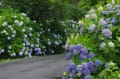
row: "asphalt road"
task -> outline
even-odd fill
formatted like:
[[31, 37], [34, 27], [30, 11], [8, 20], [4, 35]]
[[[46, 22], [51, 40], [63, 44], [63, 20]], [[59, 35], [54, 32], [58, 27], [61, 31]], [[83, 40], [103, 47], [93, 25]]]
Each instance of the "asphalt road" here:
[[8, 62], [4, 62], [0, 63], [0, 79], [57, 79], [57, 77], [61, 77], [63, 74], [63, 73], [65, 70], [69, 62], [65, 60], [65, 55], [54, 55], [56, 56], [51, 56], [37, 57], [29, 59], [27, 59], [13, 60]]

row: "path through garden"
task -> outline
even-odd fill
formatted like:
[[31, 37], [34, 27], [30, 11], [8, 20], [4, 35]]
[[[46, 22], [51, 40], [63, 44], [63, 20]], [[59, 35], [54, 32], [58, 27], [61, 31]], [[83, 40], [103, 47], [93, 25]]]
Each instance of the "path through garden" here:
[[48, 56], [40, 57], [36, 57], [29, 59], [28, 59], [12, 60], [12, 61], [0, 63], [0, 79], [59, 79], [59, 77], [61, 77], [65, 69], [69, 62], [66, 61], [64, 57], [66, 56], [62, 55], [56, 55], [54, 56]]

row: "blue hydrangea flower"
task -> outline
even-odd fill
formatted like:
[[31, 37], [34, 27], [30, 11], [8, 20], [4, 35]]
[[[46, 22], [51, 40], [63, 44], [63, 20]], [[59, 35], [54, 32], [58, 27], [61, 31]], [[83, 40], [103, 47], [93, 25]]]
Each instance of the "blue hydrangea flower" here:
[[72, 55], [69, 51], [66, 55], [66, 60], [70, 60]]
[[73, 69], [76, 69], [76, 65], [74, 63], [70, 63], [70, 64], [67, 68], [66, 72], [71, 73], [72, 73]]
[[93, 24], [89, 26], [89, 28], [90, 32], [94, 32], [95, 28], [96, 28], [95, 24]]
[[99, 60], [96, 60], [95, 62], [95, 66], [97, 66], [97, 67], [101, 65], [103, 63]]
[[82, 48], [81, 51], [81, 53], [85, 55], [88, 54], [88, 49], [86, 48]]
[[107, 11], [103, 11], [102, 14], [105, 15], [109, 14], [111, 12]]
[[112, 10], [112, 5], [111, 4], [107, 4], [106, 6], [108, 10]]
[[93, 79], [92, 76], [88, 75], [89, 76], [85, 76], [85, 79]]
[[116, 18], [112, 18], [110, 22], [110, 23], [115, 24], [117, 22]]
[[120, 10], [118, 10], [117, 13], [117, 15], [120, 15]]
[[80, 72], [82, 71], [82, 65], [78, 65], [76, 69], [79, 73]]
[[110, 64], [109, 66], [109, 63], [106, 63], [105, 66], [105, 68], [109, 68]]
[[83, 46], [79, 44], [77, 45], [76, 45], [75, 49], [80, 52], [80, 51], [83, 47]]
[[112, 32], [108, 29], [104, 29], [102, 32], [103, 35], [107, 38], [111, 38], [112, 36]]
[[104, 20], [102, 18], [99, 22], [99, 24], [102, 26], [104, 26], [108, 23]]
[[103, 41], [100, 45], [100, 48], [105, 48], [106, 47], [106, 43], [104, 42]]
[[90, 70], [87, 68], [88, 69], [83, 69], [82, 72], [83, 75], [89, 75], [90, 74]]
[[92, 58], [96, 55], [92, 52], [91, 52], [88, 54], [88, 58]]
[[85, 60], [87, 57], [88, 56], [84, 54], [80, 54], [80, 60]]
[[87, 63], [88, 67], [88, 68], [90, 71], [91, 72], [95, 72], [96, 71], [95, 67], [95, 63], [92, 61], [91, 61]]
[[75, 47], [76, 46], [72, 45], [69, 47], [69, 52], [73, 52], [73, 51]]

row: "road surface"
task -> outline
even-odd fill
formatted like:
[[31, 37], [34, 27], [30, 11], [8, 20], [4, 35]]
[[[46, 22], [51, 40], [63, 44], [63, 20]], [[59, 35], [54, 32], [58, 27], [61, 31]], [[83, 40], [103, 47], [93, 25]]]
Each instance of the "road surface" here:
[[61, 77], [67, 66], [69, 62], [65, 60], [65, 55], [56, 55], [54, 56], [49, 56], [37, 57], [29, 59], [27, 59], [13, 60], [8, 62], [4, 62], [0, 63], [0, 79], [61, 79], [57, 77]]

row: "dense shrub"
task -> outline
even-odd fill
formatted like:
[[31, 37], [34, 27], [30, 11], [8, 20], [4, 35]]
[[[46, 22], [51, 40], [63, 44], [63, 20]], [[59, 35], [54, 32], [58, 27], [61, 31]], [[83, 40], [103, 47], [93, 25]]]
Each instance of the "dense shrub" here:
[[[35, 30], [37, 29], [40, 30], [41, 28], [36, 24], [32, 21], [30, 21], [30, 17], [29, 19], [25, 13], [21, 13], [12, 9], [13, 8], [0, 8], [0, 42], [1, 40], [0, 45], [0, 58], [16, 57], [17, 55], [17, 57], [22, 56], [20, 57], [25, 56], [29, 56], [30, 58], [32, 54], [36, 53], [34, 54], [38, 55], [36, 54], [41, 54], [41, 46], [40, 48], [41, 44], [36, 40], [39, 39], [39, 32]], [[36, 52], [36, 51], [33, 53], [34, 49], [40, 50]], [[36, 26], [38, 27], [40, 28], [36, 28]]]
[[[68, 66], [67, 70], [70, 70], [66, 72], [68, 73], [63, 74], [66, 76], [62, 78], [65, 79], [71, 79], [69, 78], [78, 79], [102, 79], [118, 79], [120, 70], [119, 71], [120, 65], [119, 61], [120, 61], [119, 57], [120, 39], [120, 21], [119, 23], [120, 17], [120, 6], [119, 4], [115, 4], [115, 2], [116, 1], [112, 0], [112, 3], [109, 3], [104, 6], [98, 5], [97, 8], [93, 9], [90, 10], [86, 16], [85, 14], [85, 18], [84, 18], [77, 23], [75, 24], [79, 26], [75, 26], [80, 28], [79, 30], [78, 28], [78, 33], [74, 34], [68, 39], [67, 44], [68, 48], [65, 49], [68, 49], [68, 54], [67, 52], [66, 58], [68, 59], [72, 58], [74, 63], [73, 65]], [[94, 61], [98, 61], [96, 63], [100, 65], [101, 63], [101, 66], [96, 69], [94, 73], [91, 72], [91, 68], [95, 68], [97, 67], [93, 67], [95, 63], [89, 64], [91, 65], [87, 64], [92, 60], [90, 59], [94, 57], [95, 57]], [[100, 59], [99, 61], [96, 59]], [[83, 73], [87, 73], [87, 75], [85, 74]], [[85, 69], [83, 68], [86, 67]], [[78, 45], [79, 44], [81, 45]], [[90, 52], [92, 53], [89, 53]], [[86, 64], [88, 65], [85, 65]]]

